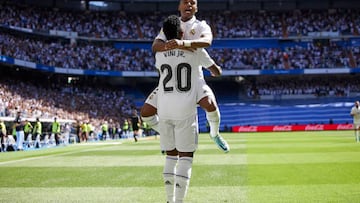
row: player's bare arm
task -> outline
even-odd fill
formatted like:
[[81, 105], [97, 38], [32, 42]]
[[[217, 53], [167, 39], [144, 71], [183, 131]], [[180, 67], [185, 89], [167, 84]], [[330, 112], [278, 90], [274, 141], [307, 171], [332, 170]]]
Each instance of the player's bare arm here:
[[221, 67], [216, 64], [213, 64], [213, 65], [207, 68], [209, 70], [211, 74], [211, 76], [216, 77], [217, 77], [221, 76], [222, 72], [222, 71]]
[[170, 50], [178, 48], [187, 50], [192, 51], [198, 48], [205, 48], [210, 46], [212, 40], [208, 38], [200, 38], [202, 39], [194, 40], [170, 40], [166, 42], [160, 39], [155, 39], [152, 45], [152, 51], [154, 52], [158, 52]]

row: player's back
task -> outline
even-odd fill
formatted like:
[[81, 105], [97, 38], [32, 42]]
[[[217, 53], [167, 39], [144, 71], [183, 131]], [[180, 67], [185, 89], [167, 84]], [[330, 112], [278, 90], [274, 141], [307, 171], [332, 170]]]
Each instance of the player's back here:
[[201, 62], [198, 51], [192, 52], [179, 49], [172, 50], [156, 53], [156, 66], [159, 71], [160, 75], [159, 83], [158, 88], [159, 86], [158, 105], [157, 103], [159, 117], [166, 119], [182, 120], [183, 119], [196, 114], [196, 88], [201, 73], [202, 74], [200, 66]]

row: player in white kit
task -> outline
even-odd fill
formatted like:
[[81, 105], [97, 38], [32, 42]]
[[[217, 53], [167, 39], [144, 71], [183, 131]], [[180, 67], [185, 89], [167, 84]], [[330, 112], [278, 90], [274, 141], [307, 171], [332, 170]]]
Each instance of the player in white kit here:
[[351, 110], [350, 114], [353, 118], [353, 123], [355, 132], [355, 136], [356, 142], [359, 142], [360, 140], [358, 139], [360, 139], [359, 135], [360, 125], [360, 102], [358, 101], [357, 100]]
[[[197, 11], [197, 0], [180, 0], [179, 6], [179, 10], [181, 14], [181, 25], [184, 32], [184, 40], [180, 41], [180, 45], [177, 40], [169, 40], [168, 41], [162, 30], [156, 38], [153, 44], [153, 52], [169, 50], [179, 48], [193, 50], [197, 48], [202, 48], [210, 46], [212, 41], [212, 34], [210, 26], [204, 21], [200, 21], [196, 19], [195, 14]], [[200, 99], [198, 103], [206, 112], [206, 116], [210, 126], [210, 136], [215, 142], [219, 148], [225, 152], [229, 152], [230, 148], [226, 141], [221, 136], [219, 133], [220, 121], [220, 113], [217, 105], [215, 96], [208, 85], [205, 82], [203, 86], [198, 86], [199, 92], [206, 91], [207, 95]], [[158, 121], [156, 113], [156, 106], [155, 106], [157, 94], [156, 95], [156, 88], [147, 99], [141, 111], [142, 119], [156, 130], [156, 125]], [[215, 63], [209, 68], [213, 76], [217, 76], [221, 75], [221, 70]], [[199, 79], [203, 80], [203, 75], [201, 72]]]
[[[206, 67], [210, 66], [205, 53], [202, 49], [197, 50], [193, 52], [180, 49], [173, 49], [167, 51], [157, 52], [155, 56], [156, 61], [155, 63], [160, 75], [157, 94], [157, 112], [159, 117], [158, 130], [160, 133], [160, 142], [161, 148], [165, 150], [167, 155], [163, 172], [164, 183], [168, 202], [182, 202], [186, 194], [190, 182], [193, 156], [198, 144], [197, 102], [206, 94], [206, 91], [198, 92], [200, 90], [199, 86], [202, 86], [206, 83], [202, 76], [201, 67], [202, 65]], [[164, 32], [168, 39], [181, 39], [182, 33], [180, 26], [180, 20], [176, 15], [171, 15], [165, 20], [163, 26]]]

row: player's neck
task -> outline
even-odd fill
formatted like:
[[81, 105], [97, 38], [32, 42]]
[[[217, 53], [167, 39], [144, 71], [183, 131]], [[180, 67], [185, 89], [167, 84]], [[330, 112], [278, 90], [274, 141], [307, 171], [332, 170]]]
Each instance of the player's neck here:
[[195, 16], [193, 15], [194, 16], [186, 17], [188, 16], [184, 17], [181, 17], [181, 21], [184, 22], [186, 22], [190, 20]]

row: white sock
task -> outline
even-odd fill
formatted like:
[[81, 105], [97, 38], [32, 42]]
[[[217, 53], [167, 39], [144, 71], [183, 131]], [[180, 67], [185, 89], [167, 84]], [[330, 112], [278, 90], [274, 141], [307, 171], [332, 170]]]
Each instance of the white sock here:
[[213, 137], [214, 137], [219, 134], [220, 120], [220, 113], [218, 108], [214, 111], [210, 112], [206, 112], [206, 116], [209, 123], [210, 129], [210, 136]]
[[141, 117], [141, 119], [145, 122], [153, 129], [158, 132], [158, 128], [159, 118], [157, 114], [155, 114], [155, 115], [147, 117]]
[[175, 185], [175, 203], [182, 203], [184, 198], [185, 198], [190, 181], [191, 175], [192, 164], [193, 158], [191, 157], [180, 157], [178, 163], [177, 170], [176, 168]]
[[175, 186], [174, 182], [176, 169], [176, 165], [178, 161], [178, 157], [176, 156], [171, 156], [167, 155], [166, 157], [165, 164], [163, 172], [164, 183], [165, 185], [165, 189], [167, 196], [167, 200], [169, 203], [173, 203], [174, 201], [174, 192]]

